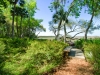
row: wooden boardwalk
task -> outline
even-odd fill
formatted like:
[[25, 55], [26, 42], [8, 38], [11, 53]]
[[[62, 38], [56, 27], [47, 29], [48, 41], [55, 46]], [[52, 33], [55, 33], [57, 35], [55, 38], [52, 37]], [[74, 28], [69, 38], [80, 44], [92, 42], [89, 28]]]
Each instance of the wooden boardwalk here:
[[69, 56], [78, 58], [82, 58], [85, 59], [84, 52], [83, 54], [82, 50], [75, 48], [71, 47], [73, 46], [69, 46], [64, 49], [64, 53], [67, 53], [68, 55]]
[[76, 48], [72, 48], [70, 52], [69, 51], [69, 56], [75, 57], [76, 58], [80, 58], [85, 59], [84, 52], [83, 54], [82, 50]]

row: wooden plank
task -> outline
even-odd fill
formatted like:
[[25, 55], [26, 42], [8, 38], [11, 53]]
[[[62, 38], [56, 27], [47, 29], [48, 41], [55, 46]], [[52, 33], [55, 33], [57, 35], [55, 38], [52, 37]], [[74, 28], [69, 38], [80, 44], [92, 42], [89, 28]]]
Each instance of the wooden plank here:
[[64, 51], [65, 52], [71, 52], [69, 51], [73, 48], [70, 46], [69, 46], [65, 48]]
[[63, 54], [63, 55], [64, 60], [67, 56], [68, 58], [68, 53], [71, 51], [72, 47], [73, 46], [69, 46], [65, 48]]

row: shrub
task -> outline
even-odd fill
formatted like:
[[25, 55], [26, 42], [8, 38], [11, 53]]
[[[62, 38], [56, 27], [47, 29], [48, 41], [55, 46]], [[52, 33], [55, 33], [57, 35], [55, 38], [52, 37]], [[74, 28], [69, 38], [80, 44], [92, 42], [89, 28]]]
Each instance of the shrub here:
[[75, 46], [80, 49], [82, 49], [83, 45], [83, 43], [86, 41], [84, 39], [80, 39], [80, 40], [75, 41]]
[[2, 73], [2, 69], [4, 65], [5, 57], [4, 53], [5, 45], [1, 40], [0, 43], [0, 75]]
[[84, 43], [83, 47], [85, 52], [86, 59], [93, 65], [95, 73], [95, 75], [100, 75], [100, 39], [92, 39], [94, 40], [89, 40], [89, 41]]
[[19, 52], [21, 53], [25, 53], [27, 51], [25, 51], [29, 45], [30, 45], [29, 40], [28, 38], [17, 38], [9, 39], [11, 38], [7, 39], [5, 38], [1, 40], [5, 43], [5, 51], [4, 49], [5, 53], [10, 54], [8, 53], [12, 53], [15, 54]]
[[8, 70], [8, 72], [9, 72], [13, 75], [28, 75], [26, 74], [33, 75], [41, 75], [46, 72], [50, 71], [57, 66], [62, 63], [63, 53], [63, 49], [67, 46], [64, 43], [56, 41], [44, 40], [38, 41], [40, 40], [34, 40], [32, 41], [31, 39], [31, 44], [24, 54], [23, 54], [19, 52], [18, 52], [15, 54], [13, 54], [13, 52], [8, 55], [7, 54], [7, 58], [5, 62], [5, 66], [3, 67], [3, 71]]
[[0, 42], [0, 55], [4, 52], [5, 46], [5, 45], [1, 40]]

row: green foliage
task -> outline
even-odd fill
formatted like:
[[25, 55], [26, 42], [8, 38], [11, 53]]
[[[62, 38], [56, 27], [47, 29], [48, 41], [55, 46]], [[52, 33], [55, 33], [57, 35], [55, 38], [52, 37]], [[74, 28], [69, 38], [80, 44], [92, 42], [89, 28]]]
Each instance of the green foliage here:
[[100, 75], [100, 38], [96, 38], [94, 39], [89, 39], [86, 41], [81, 40], [81, 41], [76, 43], [79, 43], [76, 45], [81, 45], [81, 48], [84, 48], [84, 53], [86, 58], [93, 66], [95, 75]]
[[[53, 40], [52, 41], [50, 40], [30, 40], [26, 38], [20, 38], [22, 39], [16, 38], [12, 38], [14, 39], [0, 39], [2, 42], [2, 43], [0, 42], [1, 44], [0, 49], [3, 49], [4, 51], [4, 52], [3, 56], [5, 56], [5, 59], [4, 57], [2, 58], [3, 60], [2, 64], [1, 63], [0, 65], [2, 65], [1, 67], [0, 70], [0, 74], [2, 71], [2, 74], [1, 75], [28, 75], [26, 74], [33, 75], [42, 75], [42, 74], [50, 71], [57, 66], [62, 63], [63, 57], [63, 49], [67, 46], [64, 43]], [[24, 47], [25, 49], [25, 52], [24, 53], [21, 51]], [[7, 53], [6, 54], [8, 48], [9, 52]], [[25, 48], [26, 46], [28, 48]], [[1, 62], [1, 58], [0, 60]], [[29, 44], [30, 43], [32, 44]]]
[[14, 38], [12, 39], [2, 39], [2, 40], [5, 44], [5, 48], [4, 52], [8, 54], [11, 53], [12, 53], [16, 54], [20, 52], [21, 53], [25, 53], [25, 52], [27, 48], [30, 44], [29, 43], [29, 39], [27, 38]]
[[83, 45], [83, 42], [86, 40], [82, 39], [78, 39], [80, 40], [75, 41], [75, 46], [80, 49], [82, 49]]
[[32, 69], [31, 68], [31, 72], [27, 74], [31, 74], [36, 75], [33, 73], [31, 73], [32, 71], [33, 70], [35, 69], [36, 71], [36, 73], [37, 75], [40, 74], [40, 75], [45, 72], [49, 71], [53, 68], [58, 65], [62, 62], [62, 57], [63, 49], [66, 45], [60, 42], [54, 41], [50, 41], [46, 40], [48, 41], [43, 40], [39, 41], [41, 40], [37, 41], [32, 41], [35, 42], [31, 44], [32, 47], [28, 50], [29, 52], [27, 53], [31, 52], [30, 56], [33, 57], [30, 59], [34, 59], [32, 61], [33, 64], [34, 62], [34, 67], [36, 67]]
[[5, 45], [1, 40], [0, 43], [0, 73], [2, 73], [1, 67], [2, 68], [4, 66], [5, 56], [3, 55], [4, 53]]
[[30, 17], [33, 17], [35, 13], [36, 5], [36, 1], [34, 0], [27, 0], [29, 1], [25, 0], [25, 5], [28, 11]]
[[89, 39], [86, 41], [83, 39], [81, 39], [75, 42], [76, 47], [83, 49], [84, 49], [84, 53], [87, 61], [89, 61], [93, 66], [95, 75], [100, 75], [100, 38], [97, 38], [93, 39]]
[[[0, 37], [28, 37], [32, 38], [34, 37], [35, 39], [36, 35], [37, 37], [36, 32], [39, 31], [39, 33], [46, 30], [41, 23], [42, 21], [39, 19], [35, 19], [34, 16], [35, 12], [37, 8], [36, 5], [36, 1], [34, 0], [27, 0], [29, 1], [25, 0], [2, 0], [4, 1], [0, 1], [0, 34], [1, 32]], [[8, 7], [4, 8], [4, 5], [7, 6]], [[5, 4], [6, 2], [6, 5]]]
[[2, 54], [5, 48], [5, 44], [1, 41], [0, 42], [0, 54]]
[[0, 1], [0, 8], [3, 7], [5, 7], [6, 9], [7, 5], [7, 0], [4, 0]]

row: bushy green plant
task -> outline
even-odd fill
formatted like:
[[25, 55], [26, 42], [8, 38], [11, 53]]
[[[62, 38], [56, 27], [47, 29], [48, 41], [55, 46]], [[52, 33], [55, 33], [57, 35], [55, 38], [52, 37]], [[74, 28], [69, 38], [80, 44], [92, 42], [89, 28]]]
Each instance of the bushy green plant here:
[[2, 71], [2, 69], [3, 67], [5, 63], [4, 64], [5, 58], [5, 57], [4, 53], [5, 45], [0, 39], [0, 73], [3, 73], [1, 72], [5, 73]]
[[1, 41], [0, 42], [0, 54], [2, 54], [3, 53], [5, 48], [5, 44]]
[[[5, 38], [1, 40], [5, 43], [5, 53], [9, 54], [10, 53], [14, 53], [15, 54], [19, 52], [22, 53], [24, 52], [25, 54], [25, 51], [29, 45], [30, 45], [29, 40], [28, 38], [17, 38], [9, 39], [11, 38], [7, 39]], [[25, 48], [26, 48], [26, 49], [25, 50]]]
[[31, 44], [32, 45], [28, 46], [28, 48], [24, 54], [23, 54], [19, 52], [18, 52], [15, 54], [13, 54], [13, 52], [8, 55], [7, 53], [7, 58], [5, 62], [5, 66], [1, 69], [4, 71], [7, 70], [9, 72], [13, 75], [28, 75], [26, 74], [31, 75], [41, 75], [46, 72], [51, 71], [51, 69], [52, 69], [62, 63], [63, 57], [63, 49], [67, 46], [64, 43], [56, 41], [44, 40], [34, 40], [32, 41], [31, 39]]
[[100, 39], [92, 39], [87, 42], [85, 42], [83, 46], [86, 58], [93, 66], [94, 67], [95, 75], [100, 75]]
[[75, 41], [75, 46], [80, 49], [82, 49], [83, 45], [83, 43], [86, 41], [84, 39], [80, 39]]
[[29, 39], [27, 38], [15, 38], [11, 39], [7, 39], [3, 41], [7, 44], [9, 44], [9, 46], [14, 48], [23, 47], [27, 47], [29, 44]]
[[84, 43], [93, 43], [100, 44], [99, 40], [100, 42], [100, 38], [96, 38], [94, 39], [87, 39], [85, 42], [85, 39], [80, 39], [75, 41], [75, 45], [76, 47], [81, 49], [82, 48], [83, 48]]

